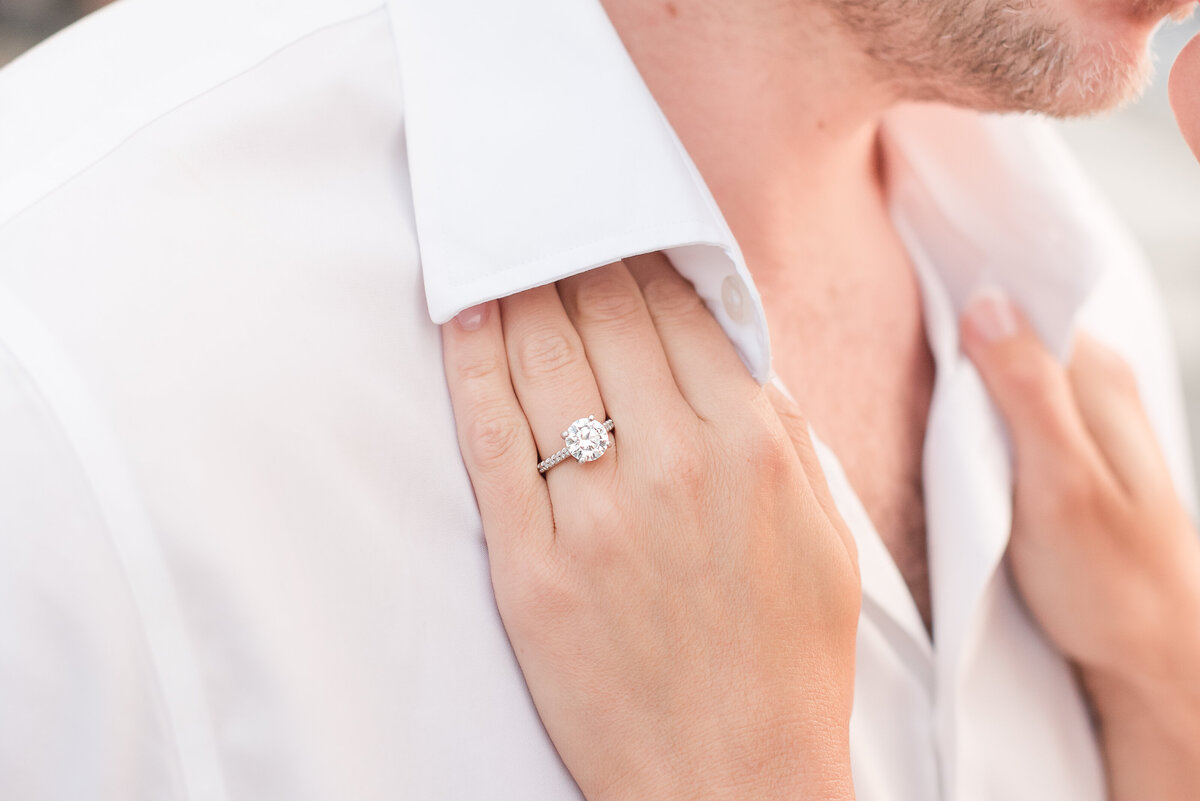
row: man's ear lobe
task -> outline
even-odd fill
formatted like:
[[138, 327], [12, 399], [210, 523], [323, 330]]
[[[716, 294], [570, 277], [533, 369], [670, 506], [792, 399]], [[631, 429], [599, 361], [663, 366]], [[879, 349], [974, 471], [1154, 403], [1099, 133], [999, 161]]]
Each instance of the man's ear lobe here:
[[1185, 139], [1200, 160], [1200, 36], [1196, 36], [1184, 49], [1176, 60], [1169, 79], [1169, 97], [1179, 126]]

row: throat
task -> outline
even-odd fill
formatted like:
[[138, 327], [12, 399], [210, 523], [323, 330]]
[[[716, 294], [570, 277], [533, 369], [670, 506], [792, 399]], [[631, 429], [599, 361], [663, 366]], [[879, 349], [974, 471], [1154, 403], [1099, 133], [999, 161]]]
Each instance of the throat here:
[[928, 631], [932, 633], [932, 609], [922, 471], [922, 456], [936, 368], [925, 334], [920, 293], [916, 278], [900, 243], [892, 242], [893, 248], [861, 263], [867, 267], [807, 270], [782, 291], [777, 286], [763, 292], [775, 355], [775, 368], [822, 439], [833, 449], [904, 580]]
[[712, 3], [705, 0], [602, 0], [603, 6], [647, 86], [692, 158], [740, 245], [766, 308], [777, 370], [824, 439], [833, 447], [908, 583], [928, 627], [931, 621], [921, 485], [921, 453], [933, 373], [932, 358], [925, 343], [917, 282], [887, 213], [885, 167], [879, 140], [880, 118], [897, 99], [892, 82], [880, 80], [827, 12], [809, 3]]

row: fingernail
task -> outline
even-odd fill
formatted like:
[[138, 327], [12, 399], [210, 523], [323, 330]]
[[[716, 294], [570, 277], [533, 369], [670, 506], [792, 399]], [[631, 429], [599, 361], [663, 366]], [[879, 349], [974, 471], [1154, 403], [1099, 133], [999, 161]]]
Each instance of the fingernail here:
[[485, 321], [487, 316], [487, 303], [482, 303], [463, 310], [454, 318], [460, 328], [467, 331], [473, 331], [479, 329]]
[[987, 286], [976, 291], [966, 305], [964, 316], [976, 333], [986, 342], [993, 343], [1010, 338], [1018, 332], [1018, 325], [1014, 307], [1006, 294], [999, 287]]

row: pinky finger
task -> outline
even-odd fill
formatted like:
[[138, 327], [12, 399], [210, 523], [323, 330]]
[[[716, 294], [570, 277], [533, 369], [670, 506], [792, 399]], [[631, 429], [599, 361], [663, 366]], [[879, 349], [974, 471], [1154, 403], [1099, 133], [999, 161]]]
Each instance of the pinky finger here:
[[501, 560], [528, 553], [531, 548], [545, 551], [553, 541], [553, 521], [547, 484], [537, 470], [538, 456], [530, 428], [513, 389], [509, 373], [498, 302], [491, 301], [466, 310], [442, 327], [444, 368], [455, 417], [460, 449], [474, 490], [493, 567]]
[[836, 504], [829, 488], [827, 478], [811, 436], [808, 422], [793, 399], [772, 382], [764, 386], [764, 390], [791, 441], [822, 511], [834, 526], [852, 560], [857, 564], [857, 543]]

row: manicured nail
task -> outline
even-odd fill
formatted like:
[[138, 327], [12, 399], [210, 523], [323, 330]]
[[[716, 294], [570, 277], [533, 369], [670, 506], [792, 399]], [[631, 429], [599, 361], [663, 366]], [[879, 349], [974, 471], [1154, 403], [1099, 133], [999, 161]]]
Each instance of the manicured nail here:
[[1018, 330], [1017, 319], [1013, 305], [1006, 294], [999, 287], [987, 286], [976, 291], [967, 303], [964, 315], [973, 329], [984, 341], [992, 343], [1007, 339], [1015, 335]]
[[463, 310], [454, 318], [460, 328], [467, 331], [473, 331], [479, 329], [486, 320], [488, 307], [486, 303], [482, 303]]

